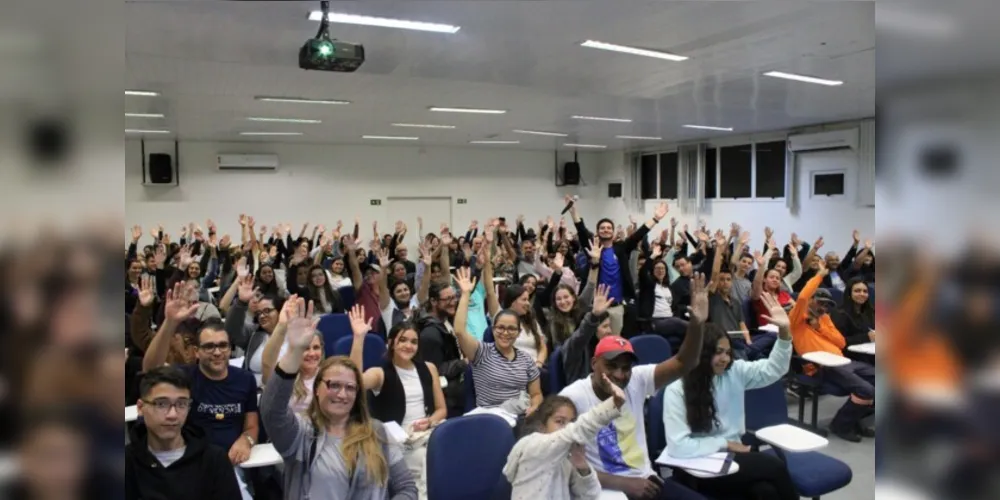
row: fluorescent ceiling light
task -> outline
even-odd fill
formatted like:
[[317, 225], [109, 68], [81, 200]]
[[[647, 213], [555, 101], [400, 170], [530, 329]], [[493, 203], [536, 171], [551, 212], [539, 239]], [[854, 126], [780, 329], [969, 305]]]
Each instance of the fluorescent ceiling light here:
[[649, 140], [658, 141], [662, 140], [662, 137], [640, 136], [620, 135], [615, 137], [618, 139], [631, 140]]
[[125, 129], [125, 134], [168, 134], [171, 132], [167, 130], [155, 130], [133, 129]]
[[732, 132], [734, 129], [731, 127], [718, 127], [714, 126], [692, 125], [683, 125], [684, 128], [702, 130], [719, 131], [728, 132]]
[[765, 76], [790, 80], [829, 86], [838, 86], [843, 85], [844, 81], [823, 79], [814, 77], [776, 71], [764, 73]]
[[130, 96], [136, 96], [153, 97], [160, 96], [159, 92], [152, 91], [132, 90], [125, 90], [125, 95]]
[[496, 140], [478, 140], [474, 141], [470, 141], [469, 144], [494, 145], [513, 145], [520, 144], [520, 141]]
[[598, 121], [602, 121], [622, 123], [630, 123], [633, 121], [630, 119], [610, 118], [604, 117], [584, 116], [576, 115], [571, 118], [579, 120]]
[[465, 108], [443, 107], [431, 107], [429, 111], [437, 112], [460, 113], [483, 114], [505, 114], [507, 110], [491, 109]]
[[414, 128], [441, 129], [454, 129], [457, 127], [450, 125], [421, 124], [398, 123], [394, 123], [391, 125], [395, 127]]
[[535, 135], [557, 137], [568, 137], [568, 134], [562, 133], [541, 131], [525, 130], [513, 130], [514, 133], [531, 135]]
[[259, 101], [268, 102], [290, 103], [309, 104], [319, 104], [342, 105], [350, 104], [350, 101], [337, 100], [321, 99], [296, 98], [294, 97], [280, 97], [258, 96], [254, 98]]
[[608, 147], [605, 145], [583, 144], [567, 143], [562, 146], [567, 147], [584, 148], [601, 149], [605, 149]]
[[155, 113], [125, 113], [125, 117], [132, 118], [141, 118], [160, 119], [165, 118], [165, 114]]
[[[372, 26], [403, 29], [453, 34], [459, 31], [460, 27], [451, 25], [395, 19], [338, 13], [328, 13], [328, 22]], [[322, 11], [312, 11], [309, 16], [309, 20], [317, 22], [322, 20]]]
[[410, 141], [414, 141], [419, 140], [419, 137], [395, 136], [364, 135], [361, 139], [374, 140], [389, 140]]
[[300, 132], [241, 132], [240, 135], [245, 136], [299, 136], [304, 135]]
[[688, 60], [688, 57], [664, 52], [613, 44], [593, 40], [589, 40], [580, 44], [580, 46], [598, 49], [618, 52], [661, 59], [679, 62]]
[[286, 123], [315, 124], [319, 124], [323, 122], [321, 120], [311, 119], [293, 119], [279, 118], [257, 117], [250, 117], [246, 119], [250, 121], [263, 122]]

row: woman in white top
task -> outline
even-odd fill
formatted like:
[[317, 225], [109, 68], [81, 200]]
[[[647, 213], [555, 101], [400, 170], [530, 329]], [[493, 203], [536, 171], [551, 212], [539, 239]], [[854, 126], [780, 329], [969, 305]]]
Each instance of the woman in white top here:
[[640, 287], [639, 316], [644, 319], [648, 318], [650, 330], [666, 338], [683, 338], [687, 328], [687, 321], [673, 316], [672, 307], [673, 298], [669, 281], [670, 277], [667, 262], [660, 259], [664, 246], [655, 242], [652, 246], [652, 252], [640, 270]]
[[[542, 335], [542, 329], [535, 318], [531, 298], [533, 288], [515, 284], [507, 287], [505, 293], [503, 310], [508, 310], [517, 314], [520, 325], [520, 333], [514, 343], [514, 347], [528, 353], [535, 361], [536, 366], [540, 368], [544, 365], [548, 357], [548, 350], [545, 340]], [[482, 274], [487, 296], [490, 317], [497, 318], [502, 309], [497, 297], [493, 283], [493, 267], [492, 262], [487, 261]]]
[[[414, 321], [416, 312], [420, 307], [420, 302], [414, 294], [408, 282], [404, 279], [398, 279], [388, 273], [383, 273], [379, 283], [379, 304], [382, 320], [385, 327], [384, 331], [390, 331], [398, 324], [405, 321]], [[429, 289], [432, 274], [425, 272], [421, 278], [421, 288], [422, 296], [426, 296]], [[384, 249], [378, 252], [381, 269], [387, 269], [389, 265], [388, 251]], [[429, 269], [432, 257], [427, 251], [423, 256], [424, 262]]]
[[[289, 402], [289, 407], [297, 414], [303, 414], [308, 408], [312, 401], [313, 396], [312, 391], [319, 366], [325, 358], [325, 348], [322, 335], [316, 331], [308, 348], [303, 354], [302, 362], [294, 384], [293, 396]], [[279, 317], [278, 323], [263, 349], [262, 360], [262, 382], [265, 386], [273, 374], [279, 358], [285, 354], [288, 347], [285, 341], [288, 323], [293, 318], [300, 316], [299, 309], [305, 302], [296, 296], [292, 296], [284, 303]]]
[[[418, 355], [419, 339], [415, 323], [403, 322], [392, 327], [388, 336], [386, 358], [381, 366], [367, 369], [362, 375], [363, 388], [372, 392], [369, 402], [371, 415], [381, 422], [394, 422], [402, 427], [407, 435], [407, 441], [403, 444], [405, 461], [417, 484], [418, 493], [421, 499], [426, 499], [426, 446], [432, 429], [447, 418], [447, 407], [438, 372], [434, 364], [414, 360]], [[357, 304], [349, 313], [354, 339], [351, 351], [351, 359], [358, 366], [363, 366], [365, 338], [372, 326], [366, 319], [364, 308]]]
[[343, 256], [337, 256], [330, 262], [329, 269], [327, 272], [329, 281], [334, 290], [338, 290], [342, 288], [352, 286], [351, 278], [344, 273], [346, 268]]
[[577, 419], [577, 410], [572, 400], [563, 396], [549, 396], [526, 422], [524, 435], [509, 454], [504, 474], [512, 487], [511, 500], [533, 500], [539, 498], [551, 500], [594, 500], [599, 499], [602, 489], [596, 474], [586, 460], [584, 444], [596, 440], [598, 432], [620, 416], [620, 410], [625, 402], [625, 395], [622, 389], [604, 377], [613, 396]]

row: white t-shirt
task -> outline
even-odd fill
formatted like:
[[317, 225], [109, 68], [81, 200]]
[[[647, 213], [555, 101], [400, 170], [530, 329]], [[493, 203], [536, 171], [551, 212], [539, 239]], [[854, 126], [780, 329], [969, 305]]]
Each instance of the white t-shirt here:
[[[514, 344], [514, 347], [523, 351], [529, 354], [532, 360], [538, 360], [538, 350], [536, 347], [535, 338], [531, 332], [525, 328], [523, 326], [519, 335]], [[536, 322], [536, 329], [540, 332], [542, 331], [541, 327]]]
[[397, 374], [400, 380], [404, 390], [406, 404], [404, 417], [401, 425], [403, 429], [409, 429], [412, 424], [416, 421], [426, 417], [424, 403], [424, 395], [422, 386], [416, 368], [413, 368], [408, 370], [396, 367]]
[[[626, 389], [626, 402], [621, 411], [621, 416], [599, 431], [596, 440], [586, 443], [586, 457], [589, 464], [597, 471], [622, 477], [643, 478], [654, 475], [648, 455], [645, 431], [644, 406], [647, 398], [655, 394], [654, 370], [656, 365], [644, 365], [633, 368], [631, 381]], [[586, 413], [602, 403], [594, 392], [590, 376], [577, 381], [565, 388], [560, 394], [574, 401], [578, 414]]]
[[653, 316], [654, 319], [658, 319], [669, 318], [673, 316], [672, 311], [672, 293], [670, 289], [660, 284], [656, 284], [655, 289], [655, 296]]
[[165, 451], [155, 451], [151, 449], [149, 450], [157, 460], [164, 468], [168, 468], [173, 464], [180, 460], [184, 455], [186, 451], [186, 446], [185, 446], [175, 450]]

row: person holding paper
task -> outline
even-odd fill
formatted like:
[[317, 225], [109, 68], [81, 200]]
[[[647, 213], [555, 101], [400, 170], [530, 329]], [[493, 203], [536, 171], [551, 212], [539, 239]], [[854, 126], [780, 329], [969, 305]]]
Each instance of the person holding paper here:
[[[388, 333], [386, 358], [381, 366], [367, 369], [362, 376], [363, 389], [372, 392], [370, 403], [371, 415], [379, 421], [396, 423], [407, 433], [407, 439], [403, 445], [406, 464], [417, 483], [419, 498], [426, 499], [426, 449], [431, 430], [447, 418], [447, 407], [437, 368], [431, 363], [418, 360], [419, 338], [416, 325], [405, 321], [394, 325]], [[349, 314], [354, 337], [350, 357], [357, 366], [363, 366], [365, 337], [373, 329], [362, 306], [356, 304]]]
[[620, 416], [620, 409], [625, 403], [625, 394], [621, 388], [611, 383], [604, 377], [613, 395], [603, 403], [577, 418], [577, 410], [572, 400], [561, 396], [550, 396], [544, 400], [538, 411], [524, 423], [526, 435], [515, 445], [509, 457], [503, 473], [512, 486], [511, 500], [531, 500], [538, 498], [553, 500], [596, 500], [602, 491], [597, 476], [587, 462], [583, 445], [597, 438], [598, 431]]
[[665, 392], [663, 418], [667, 439], [667, 455], [676, 458], [699, 458], [722, 451], [735, 452], [734, 461], [741, 466], [738, 473], [722, 477], [698, 480], [698, 490], [706, 495], [753, 500], [795, 500], [799, 498], [785, 465], [778, 457], [753, 452], [739, 440], [745, 432], [744, 396], [746, 391], [766, 387], [778, 382], [788, 371], [792, 349], [789, 317], [776, 298], [769, 294], [762, 294], [761, 299], [768, 309], [767, 320], [779, 328], [779, 337], [768, 359], [753, 362], [733, 361], [731, 343], [725, 331], [717, 325], [707, 325], [700, 365], [682, 379], [668, 386]]

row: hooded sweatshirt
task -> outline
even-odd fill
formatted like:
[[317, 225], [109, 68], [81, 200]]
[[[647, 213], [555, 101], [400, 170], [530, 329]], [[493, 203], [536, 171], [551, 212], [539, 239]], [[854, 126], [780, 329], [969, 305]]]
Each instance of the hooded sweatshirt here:
[[144, 424], [138, 423], [131, 432], [131, 440], [125, 451], [126, 474], [125, 493], [126, 500], [242, 500], [233, 467], [228, 458], [226, 451], [210, 444], [204, 431], [192, 424], [185, 425], [181, 432], [186, 445], [183, 456], [167, 467], [163, 466], [148, 448], [148, 430]]

